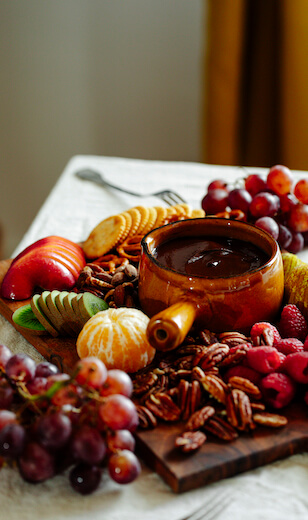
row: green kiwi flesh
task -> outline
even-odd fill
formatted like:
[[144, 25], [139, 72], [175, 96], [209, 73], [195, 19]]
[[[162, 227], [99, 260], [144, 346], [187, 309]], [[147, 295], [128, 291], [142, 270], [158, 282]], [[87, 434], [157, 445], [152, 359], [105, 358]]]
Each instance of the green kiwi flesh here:
[[79, 311], [85, 322], [87, 321], [98, 312], [108, 309], [108, 304], [102, 299], [89, 292], [82, 293], [82, 298], [78, 300]]
[[49, 292], [46, 298], [46, 303], [49, 310], [51, 314], [52, 322], [56, 327], [61, 335], [71, 335], [69, 336], [75, 335], [74, 331], [70, 325], [68, 321], [66, 321], [65, 317], [59, 309], [57, 305], [57, 298], [60, 294], [60, 291], [56, 290], [52, 290], [54, 291]]
[[30, 304], [27, 304], [17, 309], [13, 314], [12, 317], [13, 322], [20, 327], [30, 330], [34, 333], [38, 335], [42, 335], [47, 333], [46, 329], [37, 318], [32, 309]]
[[59, 334], [46, 315], [40, 305], [40, 296], [39, 294], [35, 294], [32, 298], [30, 302], [31, 307], [38, 320], [39, 320], [46, 329], [53, 337], [57, 337]]

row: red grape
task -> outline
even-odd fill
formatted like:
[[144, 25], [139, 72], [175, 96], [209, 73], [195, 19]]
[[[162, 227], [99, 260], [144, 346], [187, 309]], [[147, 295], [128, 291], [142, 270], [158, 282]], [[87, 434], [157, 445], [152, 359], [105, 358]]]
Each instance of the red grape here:
[[73, 456], [75, 460], [83, 462], [90, 465], [98, 465], [102, 462], [105, 457], [107, 450], [105, 442], [102, 436], [97, 429], [94, 428], [87, 425], [82, 425], [76, 432], [73, 437], [71, 444], [71, 448]]
[[59, 370], [57, 366], [49, 362], [45, 361], [44, 361], [37, 364], [35, 372], [35, 377], [42, 377], [46, 378], [52, 375], [59, 373]]
[[290, 230], [285, 226], [281, 224], [279, 224], [279, 231], [278, 242], [281, 248], [286, 250], [291, 243], [292, 239], [292, 234]]
[[207, 188], [207, 192], [209, 192], [213, 190], [219, 189], [227, 191], [229, 191], [228, 184], [222, 179], [217, 179], [211, 182], [210, 183]]
[[307, 179], [302, 179], [297, 182], [294, 188], [294, 194], [298, 200], [304, 204], [308, 204], [308, 179], [306, 178]]
[[265, 181], [261, 175], [257, 174], [250, 174], [245, 180], [245, 186], [246, 190], [250, 193], [252, 197], [256, 195], [258, 193], [264, 191], [266, 191], [267, 187], [266, 181]]
[[47, 415], [42, 416], [38, 421], [37, 426], [37, 437], [40, 444], [47, 448], [58, 449], [64, 446], [67, 442], [71, 435], [72, 431], [72, 425], [70, 420], [68, 416], [60, 412], [54, 412]]
[[271, 167], [267, 176], [267, 184], [268, 188], [278, 195], [283, 195], [291, 192], [294, 180], [292, 173], [286, 166], [279, 165]]
[[141, 471], [141, 467], [139, 462], [137, 458], [134, 453], [128, 450], [122, 450], [117, 453], [113, 454], [109, 459], [108, 465], [109, 473], [112, 479], [121, 484], [125, 484], [131, 482], [137, 478]]
[[287, 213], [294, 207], [298, 204], [298, 200], [294, 195], [293, 193], [289, 193], [279, 197], [280, 199], [280, 209], [282, 213]]
[[25, 443], [26, 435], [24, 427], [17, 423], [11, 423], [3, 427], [0, 432], [0, 455], [4, 457], [13, 458], [19, 456], [22, 452], [24, 448]]
[[0, 344], [0, 367], [4, 369], [8, 361], [12, 355], [13, 355], [11, 351], [7, 346]]
[[131, 400], [124, 396], [119, 394], [114, 394], [107, 397], [105, 402], [99, 408], [99, 414], [105, 424], [113, 430], [125, 429], [129, 429], [130, 424], [134, 417], [137, 413], [136, 408], [134, 404]]
[[125, 372], [121, 370], [117, 369], [110, 369], [107, 374], [107, 378], [105, 382], [100, 391], [100, 395], [107, 396], [113, 394], [121, 394], [127, 397], [131, 397], [133, 389], [133, 384], [131, 379], [129, 375]]
[[29, 482], [34, 483], [42, 482], [54, 476], [55, 474], [55, 463], [53, 455], [48, 452], [45, 448], [36, 442], [29, 442], [26, 446], [22, 454], [18, 460], [19, 471], [23, 479]]
[[296, 206], [291, 209], [288, 220], [288, 225], [292, 231], [297, 232], [304, 232], [308, 231], [308, 206], [304, 204], [300, 203], [299, 202]]
[[253, 217], [257, 218], [265, 216], [274, 216], [277, 212], [279, 208], [279, 199], [276, 195], [266, 192], [260, 192], [253, 198], [249, 208], [250, 212]]
[[26, 387], [28, 391], [31, 395], [39, 395], [43, 393], [44, 393], [47, 388], [47, 378], [43, 377], [34, 377], [34, 379], [33, 379], [27, 383]]
[[108, 431], [106, 439], [107, 441], [108, 451], [113, 452], [120, 450], [126, 449], [131, 451], [135, 451], [135, 440], [132, 434], [129, 430], [118, 430], [116, 431]]
[[4, 410], [0, 410], [0, 432], [4, 426], [5, 427], [8, 424], [17, 423], [17, 417], [15, 412], [9, 410], [3, 409]]
[[261, 217], [260, 218], [256, 220], [255, 225], [260, 228], [266, 231], [276, 240], [278, 240], [279, 234], [279, 228], [278, 223], [271, 217], [266, 217]]
[[292, 235], [292, 240], [290, 243], [288, 247], [288, 251], [295, 254], [301, 251], [304, 247], [304, 238], [302, 234], [297, 232], [294, 232]]
[[75, 367], [77, 373], [75, 378], [77, 382], [82, 385], [86, 385], [92, 388], [98, 389], [105, 383], [107, 376], [107, 369], [104, 363], [99, 359], [93, 356], [87, 357], [78, 361]]
[[202, 208], [206, 214], [215, 214], [224, 211], [228, 204], [228, 193], [226, 190], [218, 189], [213, 189], [205, 195], [202, 201]]
[[15, 382], [19, 381], [24, 382], [30, 381], [34, 377], [36, 366], [35, 361], [27, 355], [22, 353], [17, 353], [19, 354], [12, 355], [7, 362], [5, 368], [6, 373], [9, 378], [10, 379]]
[[248, 211], [252, 198], [251, 194], [245, 189], [241, 188], [237, 188], [230, 191], [228, 198], [228, 205], [229, 205], [231, 209], [238, 209], [242, 211], [247, 215]]

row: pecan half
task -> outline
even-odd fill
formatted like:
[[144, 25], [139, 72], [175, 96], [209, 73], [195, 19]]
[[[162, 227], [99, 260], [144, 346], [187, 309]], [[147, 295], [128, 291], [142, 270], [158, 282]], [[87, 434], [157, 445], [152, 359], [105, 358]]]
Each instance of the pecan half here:
[[205, 390], [215, 399], [222, 404], [226, 404], [226, 396], [228, 388], [225, 382], [221, 378], [211, 374], [206, 374], [200, 382]]
[[139, 427], [144, 429], [151, 428], [155, 428], [157, 425], [157, 420], [153, 413], [146, 407], [141, 405], [137, 405], [136, 407], [139, 420], [139, 424], [138, 425]]
[[145, 403], [146, 407], [158, 418], [162, 420], [167, 422], [171, 422], [178, 421], [181, 415], [181, 411], [179, 407], [175, 404], [171, 397], [166, 393], [156, 393], [155, 395], [151, 394]]
[[218, 339], [220, 343], [224, 343], [226, 344], [230, 347], [238, 345], [242, 343], [244, 343], [248, 342], [248, 338], [243, 334], [236, 331], [232, 331], [228, 332], [224, 332], [218, 335]]
[[236, 388], [243, 391], [244, 392], [255, 399], [261, 399], [262, 395], [260, 389], [253, 382], [246, 378], [238, 376], [231, 376], [233, 377], [229, 378], [228, 383], [232, 388]]
[[235, 388], [227, 395], [226, 404], [227, 418], [231, 425], [239, 430], [244, 431], [250, 430], [253, 425], [252, 418], [252, 412], [249, 397], [241, 390]]
[[288, 422], [287, 418], [278, 414], [271, 413], [267, 412], [261, 412], [253, 414], [253, 421], [258, 424], [263, 426], [272, 427], [276, 428], [285, 426]]
[[206, 436], [203, 432], [199, 431], [188, 431], [183, 433], [175, 439], [175, 447], [182, 449], [180, 450], [185, 453], [194, 452], [202, 446], [206, 440]]
[[220, 417], [216, 415], [209, 418], [204, 425], [203, 428], [207, 431], [211, 433], [222, 440], [227, 441], [231, 441], [235, 440], [238, 436], [237, 432], [233, 426]]
[[200, 366], [204, 371], [212, 367], [221, 362], [228, 353], [229, 349], [228, 345], [225, 345], [221, 343], [215, 343], [206, 348], [205, 352], [200, 352], [195, 355], [193, 362], [193, 366]]
[[209, 418], [215, 414], [215, 408], [209, 405], [207, 405], [193, 413], [190, 417], [186, 424], [186, 430], [190, 431], [195, 430], [199, 430]]

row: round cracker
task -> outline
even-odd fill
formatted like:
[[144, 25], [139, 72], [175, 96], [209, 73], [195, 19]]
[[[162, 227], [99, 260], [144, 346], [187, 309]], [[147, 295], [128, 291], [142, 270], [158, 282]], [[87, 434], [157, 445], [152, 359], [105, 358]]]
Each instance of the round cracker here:
[[204, 210], [202, 209], [193, 209], [191, 214], [190, 218], [202, 218], [206, 216], [206, 214]]
[[139, 225], [136, 231], [136, 235], [142, 234], [144, 229], [146, 226], [147, 225], [150, 213], [149, 208], [144, 206], [136, 206], [135, 209], [137, 209], [139, 212], [141, 216], [140, 224]]
[[181, 203], [181, 204], [176, 205], [184, 210], [184, 214], [183, 216], [188, 219], [190, 218], [192, 213], [192, 209], [190, 205], [185, 203]]
[[153, 226], [153, 229], [160, 227], [165, 224], [166, 217], [167, 215], [167, 211], [166, 207], [160, 206], [155, 206], [156, 212], [157, 210], [157, 215], [156, 220]]
[[141, 212], [135, 207], [128, 210], [126, 211], [131, 215], [132, 219], [132, 222], [130, 231], [129, 235], [132, 236], [136, 235], [137, 233], [137, 231], [140, 225], [141, 219]]
[[119, 214], [107, 218], [100, 222], [91, 232], [88, 238], [83, 244], [83, 250], [87, 258], [92, 259], [97, 258], [104, 255], [108, 252], [121, 240], [126, 228], [126, 220], [124, 216]]
[[121, 237], [119, 237], [119, 239], [115, 246], [119, 244], [120, 240], [121, 242], [123, 241], [128, 237], [131, 231], [132, 221], [132, 217], [128, 211], [125, 211], [120, 214], [121, 215], [125, 218], [126, 224], [125, 230], [124, 231]]
[[149, 207], [149, 218], [146, 226], [142, 233], [145, 235], [146, 234], [152, 230], [155, 222], [156, 221], [157, 213], [156, 209], [153, 207]]

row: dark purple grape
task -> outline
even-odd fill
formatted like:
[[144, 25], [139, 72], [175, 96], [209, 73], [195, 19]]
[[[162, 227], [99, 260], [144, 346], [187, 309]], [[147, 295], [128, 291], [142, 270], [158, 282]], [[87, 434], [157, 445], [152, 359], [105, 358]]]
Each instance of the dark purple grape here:
[[293, 233], [292, 236], [292, 240], [287, 249], [290, 252], [295, 254], [301, 251], [304, 247], [304, 238], [302, 234], [303, 233]]
[[58, 412], [54, 412], [49, 415], [42, 416], [38, 421], [37, 426], [37, 438], [40, 443], [47, 448], [55, 449], [59, 449], [65, 445], [70, 437], [72, 432], [72, 425], [70, 420], [68, 416], [62, 413]]
[[130, 483], [137, 478], [141, 471], [141, 467], [139, 461], [134, 453], [128, 450], [122, 450], [110, 456], [108, 463], [108, 467], [109, 473], [112, 479], [116, 482], [122, 484]]
[[5, 368], [6, 365], [11, 356], [13, 355], [11, 351], [7, 346], [0, 344], [0, 367]]
[[0, 382], [0, 409], [9, 409], [13, 401], [14, 396], [14, 392], [13, 389], [9, 383], [6, 379], [1, 379]]
[[252, 196], [251, 195], [246, 189], [241, 188], [237, 188], [230, 191], [228, 198], [228, 205], [229, 205], [231, 209], [239, 209], [245, 213], [246, 214], [248, 213], [249, 207], [252, 200]]
[[256, 226], [266, 231], [276, 240], [278, 240], [279, 232], [279, 227], [277, 222], [271, 217], [260, 217], [262, 218], [257, 219], [255, 223]]
[[26, 435], [24, 427], [17, 423], [11, 423], [13, 424], [8, 424], [1, 429], [0, 434], [0, 455], [4, 457], [13, 458], [18, 457], [22, 452], [24, 448], [25, 443]]
[[96, 466], [90, 466], [84, 463], [80, 463], [71, 469], [69, 476], [69, 480], [72, 487], [75, 491], [83, 495], [91, 494], [93, 492], [97, 489], [101, 481], [102, 469]]
[[107, 448], [104, 440], [102, 436], [98, 430], [92, 427], [84, 425], [79, 429], [77, 430], [73, 437], [71, 444], [71, 450], [73, 455], [76, 460], [81, 461], [89, 465], [99, 465], [103, 460], [106, 454]]
[[34, 376], [36, 367], [35, 361], [27, 355], [22, 353], [18, 353], [11, 356], [6, 364], [5, 369], [7, 375], [12, 381], [16, 382], [18, 381], [23, 382], [27, 382], [31, 380]]
[[35, 377], [42, 377], [46, 378], [52, 375], [56, 374], [60, 372], [57, 366], [49, 362], [45, 361], [44, 361], [37, 364], [35, 372]]
[[283, 249], [287, 249], [291, 243], [292, 239], [292, 234], [290, 230], [285, 226], [281, 224], [279, 224], [279, 231], [278, 242], [281, 248]]
[[42, 482], [54, 476], [55, 474], [55, 463], [53, 455], [48, 452], [45, 448], [36, 442], [30, 442], [25, 448], [18, 460], [18, 466], [21, 475], [24, 480], [33, 483], [37, 483]]
[[202, 207], [206, 214], [215, 214], [224, 211], [227, 206], [228, 202], [228, 193], [226, 190], [218, 189], [213, 189], [205, 195], [201, 203]]

